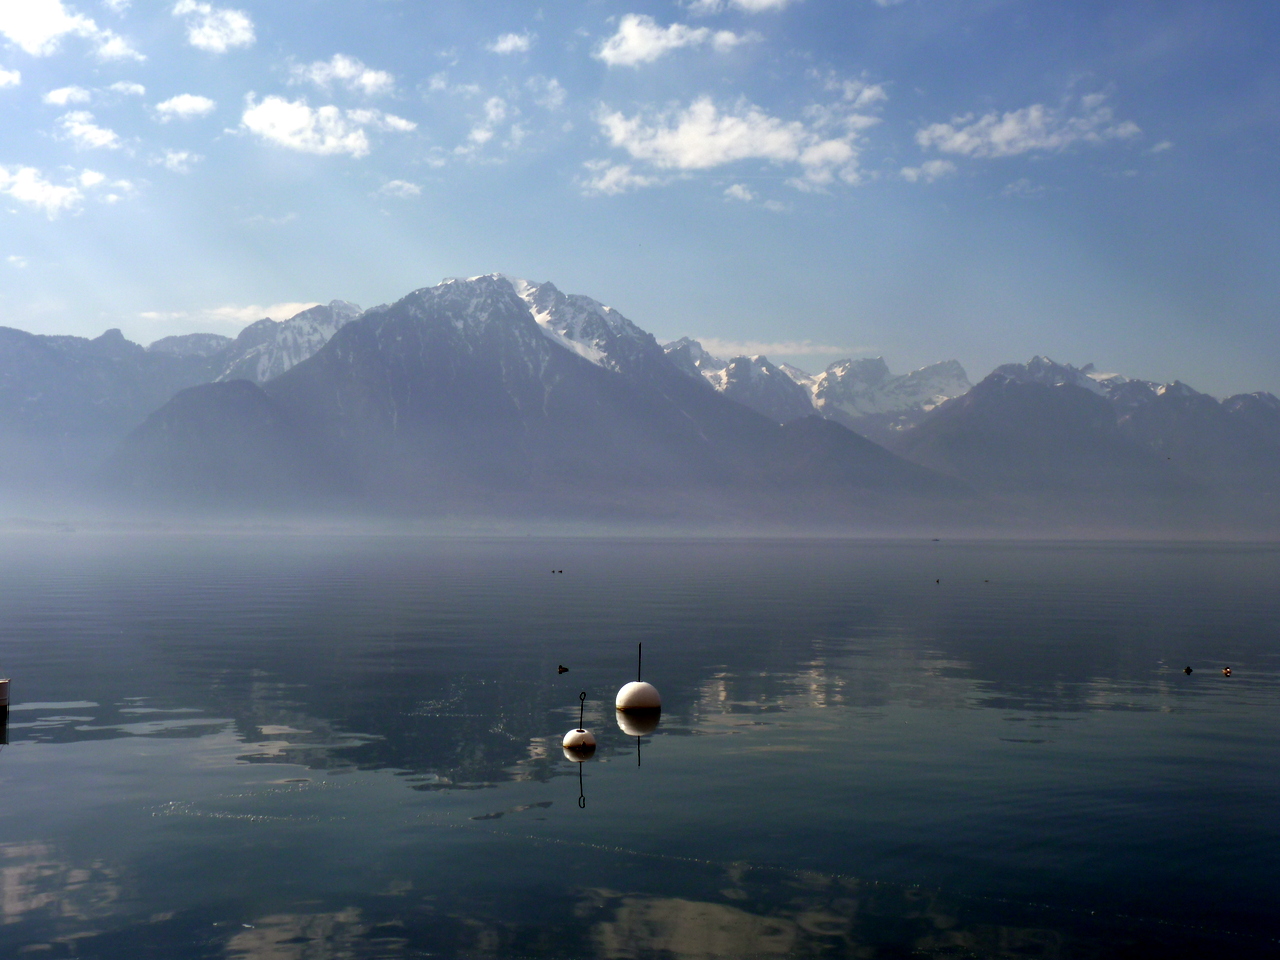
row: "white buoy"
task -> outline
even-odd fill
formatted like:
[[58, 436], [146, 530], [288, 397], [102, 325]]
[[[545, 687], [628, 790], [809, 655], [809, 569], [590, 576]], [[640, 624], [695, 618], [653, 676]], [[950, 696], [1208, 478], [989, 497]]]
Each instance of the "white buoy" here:
[[580, 695], [580, 718], [579, 727], [566, 733], [562, 741], [562, 747], [566, 758], [579, 763], [589, 759], [594, 753], [596, 749], [596, 740], [592, 733], [583, 727], [586, 694], [584, 690]]
[[615, 709], [622, 711], [644, 711], [659, 710], [661, 706], [661, 698], [655, 687], [648, 683], [640, 680], [642, 661], [642, 644], [638, 644], [637, 659], [637, 680], [626, 684], [619, 690], [615, 699]]
[[661, 698], [656, 688], [647, 682], [634, 681], [626, 684], [619, 690], [616, 697], [615, 706], [617, 710], [628, 712], [642, 710], [648, 711], [661, 709]]
[[567, 750], [579, 750], [587, 748], [595, 749], [595, 738], [589, 730], [583, 730], [580, 726], [579, 730], [572, 730], [564, 735], [564, 740], [561, 741], [561, 746]]

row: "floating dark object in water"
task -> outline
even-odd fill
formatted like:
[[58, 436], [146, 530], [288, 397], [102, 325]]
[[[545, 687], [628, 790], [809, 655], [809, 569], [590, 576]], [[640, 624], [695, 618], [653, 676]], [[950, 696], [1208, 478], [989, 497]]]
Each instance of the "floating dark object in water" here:
[[1230, 677], [1232, 674], [1231, 667], [1224, 667], [1222, 672], [1225, 677]]
[[939, 539], [940, 538], [932, 538], [932, 542], [940, 542]]
[[567, 759], [580, 763], [590, 758], [596, 750], [596, 741], [592, 733], [584, 728], [583, 724], [586, 694], [584, 690], [580, 695], [580, 718], [579, 727], [566, 733], [562, 741], [562, 748]]
[[940, 579], [936, 579], [935, 582], [936, 583], [940, 584]]
[[1184, 668], [1184, 674], [1189, 675], [1193, 674], [1193, 668], [1189, 665]]
[[0, 707], [7, 707], [9, 703], [9, 697], [10, 679], [0, 679]]
[[650, 684], [640, 681], [642, 661], [642, 644], [638, 644], [637, 663], [637, 680], [626, 684], [619, 690], [615, 699], [616, 710], [628, 712], [638, 710], [652, 711], [661, 709], [661, 699], [657, 689]]
[[558, 666], [558, 674], [562, 674], [569, 671], [569, 668], [568, 668], [562, 664]]

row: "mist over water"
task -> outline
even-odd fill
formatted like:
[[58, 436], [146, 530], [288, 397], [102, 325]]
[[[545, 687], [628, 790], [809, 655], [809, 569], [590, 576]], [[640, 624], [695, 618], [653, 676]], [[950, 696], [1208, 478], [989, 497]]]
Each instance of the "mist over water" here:
[[[379, 536], [207, 533], [8, 535], [0, 552], [0, 675], [14, 677], [6, 745], [0, 753], [0, 866], [5, 872], [0, 954], [96, 957], [727, 956], [1253, 956], [1274, 949], [1280, 830], [1272, 815], [1280, 754], [1277, 547], [1264, 545]], [[636, 643], [665, 704], [660, 726], [638, 742], [617, 727], [611, 697], [634, 674]], [[600, 749], [580, 770], [559, 751], [560, 736], [577, 723], [579, 691]]]

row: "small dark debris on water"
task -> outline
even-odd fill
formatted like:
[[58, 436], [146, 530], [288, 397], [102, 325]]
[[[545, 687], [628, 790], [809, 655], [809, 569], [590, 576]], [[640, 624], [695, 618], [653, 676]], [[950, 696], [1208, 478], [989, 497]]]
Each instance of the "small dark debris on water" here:
[[940, 584], [940, 579], [936, 579], [935, 582]]
[[1224, 667], [1222, 672], [1225, 677], [1230, 677], [1232, 674], [1231, 667]]
[[1190, 676], [1193, 672], [1193, 668], [1189, 665], [1184, 668], [1184, 674]]
[[568, 671], [570, 669], [563, 665], [558, 665], [558, 674], [562, 674]]

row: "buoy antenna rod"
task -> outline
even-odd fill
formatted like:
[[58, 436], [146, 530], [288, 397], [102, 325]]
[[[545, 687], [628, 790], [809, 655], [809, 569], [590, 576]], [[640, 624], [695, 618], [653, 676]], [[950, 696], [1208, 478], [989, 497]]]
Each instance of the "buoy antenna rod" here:
[[580, 692], [580, 715], [579, 730], [584, 729], [584, 718], [585, 700], [587, 695], [585, 691]]
[[637, 663], [637, 682], [641, 681], [642, 653], [642, 642], [638, 642]]

